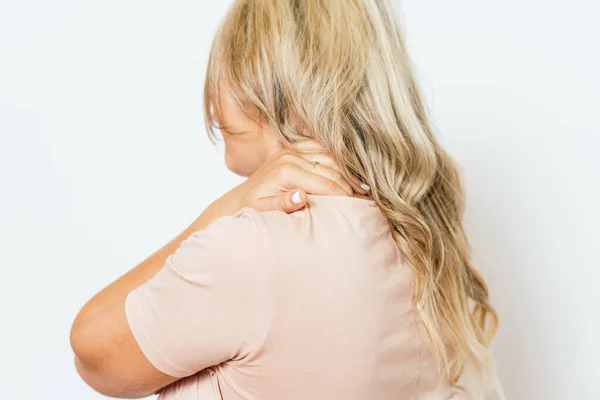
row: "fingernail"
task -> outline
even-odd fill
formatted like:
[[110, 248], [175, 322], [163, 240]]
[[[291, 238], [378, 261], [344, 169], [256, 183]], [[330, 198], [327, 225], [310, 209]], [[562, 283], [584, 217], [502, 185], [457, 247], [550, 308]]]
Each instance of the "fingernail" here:
[[297, 204], [301, 204], [302, 202], [301, 195], [299, 190], [292, 195], [292, 199], [293, 203]]
[[371, 190], [370, 186], [364, 183], [362, 183], [361, 186], [361, 188], [365, 190], [365, 191], [369, 191]]

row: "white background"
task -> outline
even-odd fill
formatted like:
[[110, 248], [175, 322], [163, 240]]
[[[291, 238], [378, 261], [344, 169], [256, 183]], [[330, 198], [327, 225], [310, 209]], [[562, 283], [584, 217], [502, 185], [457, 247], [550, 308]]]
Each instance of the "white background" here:
[[[84, 385], [74, 371], [68, 338], [71, 322], [82, 305], [92, 295], [169, 240], [197, 216], [209, 202], [240, 181], [223, 167], [222, 154], [211, 145], [204, 132], [202, 109], [203, 77], [211, 38], [230, 1], [55, 0], [0, 0], [0, 261], [0, 399], [95, 399], [102, 398]], [[598, 4], [590, 0], [544, 1], [407, 0], [403, 2], [408, 41], [440, 138], [463, 167], [468, 191], [467, 224], [478, 264], [489, 280], [502, 325], [496, 344], [499, 371], [509, 400], [600, 400], [600, 347], [598, 251], [600, 151], [599, 101], [600, 75]]]

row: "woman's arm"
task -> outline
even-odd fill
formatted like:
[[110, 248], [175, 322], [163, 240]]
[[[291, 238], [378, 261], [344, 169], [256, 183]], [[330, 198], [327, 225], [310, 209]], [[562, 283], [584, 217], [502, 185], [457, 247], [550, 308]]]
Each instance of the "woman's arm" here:
[[287, 153], [281, 153], [245, 182], [214, 202], [186, 229], [162, 248], [94, 296], [81, 310], [74, 321], [71, 332], [71, 344], [75, 353], [76, 368], [83, 379], [98, 392], [115, 397], [144, 397], [178, 379], [156, 370], [144, 356], [133, 337], [128, 325], [125, 313], [125, 300], [129, 293], [155, 276], [164, 266], [168, 256], [174, 253], [185, 239], [195, 232], [203, 229], [220, 217], [232, 214], [245, 205], [260, 210], [279, 210], [290, 212], [300, 209], [307, 203], [306, 193], [337, 195], [352, 195], [352, 188], [335, 170], [324, 165], [318, 169], [319, 174], [311, 174], [312, 164], [303, 158]]
[[240, 187], [237, 187], [214, 202], [194, 221], [182, 232], [164, 246], [142, 262], [95, 295], [81, 310], [74, 321], [71, 332], [71, 343], [75, 344], [80, 327], [91, 321], [100, 312], [107, 306], [117, 301], [121, 301], [133, 290], [153, 277], [165, 264], [167, 257], [175, 252], [182, 242], [194, 232], [205, 228], [212, 222], [220, 217], [232, 214], [241, 207], [238, 201], [239, 197], [237, 193]]
[[[205, 228], [212, 222], [222, 216], [229, 215], [239, 209], [236, 188], [215, 201], [194, 221], [182, 232], [164, 246], [135, 267], [95, 295], [82, 309], [77, 316], [72, 326], [70, 341], [75, 354], [75, 365], [79, 374], [91, 387], [108, 396], [136, 398], [144, 397], [171, 383], [177, 379], [157, 371], [145, 358], [128, 329], [124, 308], [125, 299], [129, 293], [152, 278], [164, 267], [167, 257], [175, 252], [182, 242], [194, 232]], [[121, 358], [128, 359], [126, 369], [133, 372], [131, 375], [122, 370], [112, 372]], [[121, 354], [117, 359], [110, 355]], [[138, 376], [142, 378], [136, 383]]]

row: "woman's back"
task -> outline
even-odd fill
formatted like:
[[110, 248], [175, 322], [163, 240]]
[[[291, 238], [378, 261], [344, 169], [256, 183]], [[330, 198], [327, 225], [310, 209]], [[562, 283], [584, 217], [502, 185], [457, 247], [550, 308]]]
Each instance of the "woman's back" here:
[[[128, 301], [130, 325], [143, 351], [155, 367], [173, 376], [184, 375], [199, 363], [205, 363], [210, 351], [196, 352], [186, 343], [186, 336], [201, 343], [196, 348], [200, 351], [212, 342], [219, 352], [229, 354], [230, 360], [174, 384], [163, 392], [164, 399], [212, 399], [221, 397], [226, 400], [251, 399], [444, 399], [450, 395], [450, 388], [441, 379], [413, 308], [412, 269], [401, 257], [391, 236], [387, 219], [373, 201], [349, 197], [309, 196], [309, 207], [290, 215], [280, 212], [259, 213], [248, 208], [240, 210], [235, 217], [222, 218], [205, 231], [194, 234], [174, 255], [165, 269], [172, 265], [176, 273], [161, 272], [145, 292], [133, 292]], [[190, 297], [190, 309], [198, 309], [196, 318], [185, 319], [185, 333], [163, 327], [182, 324], [181, 316], [162, 299], [167, 293]], [[135, 300], [146, 295], [144, 304], [156, 304], [151, 310], [140, 310]], [[157, 296], [156, 302], [148, 301], [148, 296]]]

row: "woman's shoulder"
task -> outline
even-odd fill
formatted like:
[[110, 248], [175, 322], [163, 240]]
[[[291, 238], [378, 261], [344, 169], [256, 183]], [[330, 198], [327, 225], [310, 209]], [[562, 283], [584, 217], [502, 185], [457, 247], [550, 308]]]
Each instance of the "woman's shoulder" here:
[[286, 221], [288, 214], [280, 211], [261, 212], [249, 207], [243, 207], [231, 215], [221, 217], [217, 219], [210, 224], [203, 230], [195, 232], [193, 236], [200, 236], [208, 234], [228, 239], [229, 243], [233, 239], [243, 242], [249, 242], [261, 239], [263, 233], [270, 231]]
[[284, 225], [289, 224], [289, 215], [283, 212], [261, 212], [249, 207], [243, 207], [231, 215], [220, 217], [203, 229], [192, 233], [185, 242], [200, 244], [204, 247], [209, 247], [224, 257], [251, 257], [256, 258], [264, 256], [265, 251], [272, 246], [272, 239], [277, 231], [281, 233], [291, 230]]
[[249, 207], [241, 208], [232, 215], [219, 218], [205, 229], [194, 234], [196, 238], [206, 237], [224, 252], [228, 251], [255, 257], [276, 259], [281, 256], [287, 258], [296, 253], [314, 252], [318, 249], [331, 253], [348, 251], [348, 246], [352, 245], [355, 252], [362, 252], [380, 242], [388, 245], [390, 235], [389, 226], [386, 218], [374, 202], [360, 199], [331, 196], [309, 196], [309, 204], [301, 210], [288, 214], [282, 211], [258, 211]]
[[278, 233], [283, 235], [294, 231], [293, 226], [300, 220], [305, 218], [307, 210], [305, 209], [289, 214], [282, 211], [258, 211], [249, 207], [243, 207], [230, 216], [225, 216], [216, 220], [205, 229], [209, 231], [219, 232], [231, 238], [235, 238], [243, 242], [250, 242], [259, 240], [263, 240], [267, 237], [272, 237]]

